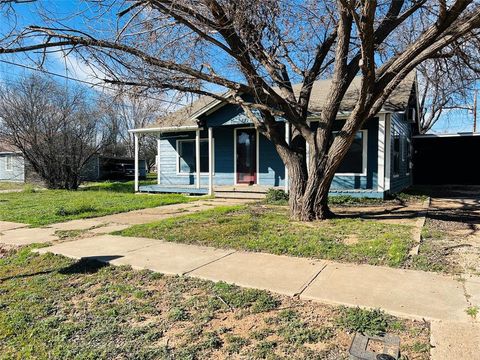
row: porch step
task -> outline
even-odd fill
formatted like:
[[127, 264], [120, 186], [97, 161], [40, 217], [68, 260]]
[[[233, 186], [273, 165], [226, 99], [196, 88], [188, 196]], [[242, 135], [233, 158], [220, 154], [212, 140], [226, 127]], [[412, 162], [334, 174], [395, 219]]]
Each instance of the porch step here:
[[260, 200], [265, 198], [265, 195], [269, 187], [253, 186], [249, 187], [245, 186], [223, 186], [215, 188], [215, 198], [232, 198], [245, 199]]

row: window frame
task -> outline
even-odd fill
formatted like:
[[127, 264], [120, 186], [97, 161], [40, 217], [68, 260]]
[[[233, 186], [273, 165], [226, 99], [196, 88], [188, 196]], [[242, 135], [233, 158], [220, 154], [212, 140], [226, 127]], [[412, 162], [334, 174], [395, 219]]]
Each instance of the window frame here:
[[6, 155], [5, 158], [5, 171], [12, 172], [14, 168], [13, 163], [13, 155]]
[[[356, 132], [362, 132], [362, 172], [360, 173], [335, 173], [335, 176], [367, 176], [368, 162], [368, 131], [367, 129], [363, 129]], [[333, 131], [333, 134], [340, 132], [338, 131]]]
[[411, 141], [409, 137], [406, 137], [406, 144], [405, 155], [407, 163], [407, 170], [405, 175], [408, 176], [410, 175], [412, 167], [412, 160], [411, 162], [412, 156], [412, 148]]
[[[177, 139], [176, 142], [176, 174], [180, 176], [188, 176], [195, 175], [197, 171], [189, 172], [181, 172], [180, 169], [180, 155], [179, 151], [180, 143], [183, 142], [193, 142], [195, 145], [196, 139]], [[215, 174], [215, 141], [213, 137], [212, 140], [212, 166], [213, 164], [212, 174]], [[200, 143], [205, 142], [207, 142], [207, 150], [208, 148], [208, 138], [200, 138]], [[210, 173], [208, 172], [200, 172], [200, 175], [207, 175]], [[194, 151], [194, 155], [195, 157], [195, 153]]]
[[[400, 177], [401, 169], [401, 163], [403, 155], [402, 154], [402, 137], [400, 131], [393, 127], [392, 132], [392, 172], [393, 178], [396, 178]], [[395, 172], [395, 155], [398, 154], [398, 172]], [[398, 153], [395, 149], [395, 141], [397, 135], [398, 137]]]

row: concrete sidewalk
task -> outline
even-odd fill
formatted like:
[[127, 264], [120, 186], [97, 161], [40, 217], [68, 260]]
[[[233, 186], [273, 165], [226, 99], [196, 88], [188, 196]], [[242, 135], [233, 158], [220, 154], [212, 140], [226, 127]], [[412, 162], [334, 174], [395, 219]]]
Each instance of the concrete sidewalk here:
[[327, 303], [374, 308], [379, 307], [393, 314], [405, 317], [419, 319], [467, 322], [471, 320], [465, 311], [471, 305], [470, 300], [480, 298], [480, 280], [472, 277], [461, 282], [450, 276], [434, 273], [365, 265], [348, 264], [268, 254], [237, 251], [173, 243], [152, 239], [106, 235], [92, 237], [61, 243], [49, 247], [38, 249], [39, 254], [49, 252], [75, 258], [97, 258], [115, 265], [130, 265], [137, 269], [147, 269], [168, 274], [185, 275], [215, 281], [224, 281], [246, 287], [264, 289], [290, 296], [298, 296], [302, 299], [318, 301]]

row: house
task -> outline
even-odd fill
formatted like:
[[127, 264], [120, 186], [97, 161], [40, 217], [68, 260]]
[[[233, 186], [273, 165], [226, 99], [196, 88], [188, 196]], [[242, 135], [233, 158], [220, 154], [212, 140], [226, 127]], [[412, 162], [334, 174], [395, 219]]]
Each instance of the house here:
[[[139, 134], [150, 134], [157, 137], [158, 153], [157, 185], [141, 186], [135, 181], [136, 190], [142, 192], [176, 192], [225, 195], [229, 192], [261, 193], [271, 187], [285, 188], [288, 192], [288, 174], [272, 143], [257, 131], [239, 106], [229, 104], [204, 96], [187, 106], [161, 119], [155, 124], [149, 127], [131, 130], [135, 137], [137, 151]], [[411, 138], [418, 128], [418, 108], [416, 78], [414, 74], [405, 79], [390, 97], [376, 117], [368, 120], [358, 133], [348, 153], [340, 166], [332, 184], [331, 193], [363, 197], [381, 198], [404, 189], [412, 184], [411, 163]], [[326, 98], [331, 80], [319, 80], [314, 83], [311, 97], [309, 120], [314, 127]], [[345, 120], [355, 103], [360, 79], [356, 78], [352, 83], [341, 105], [334, 131], [340, 130]], [[277, 119], [287, 139], [290, 133], [289, 124]]]
[[0, 143], [0, 181], [9, 182], [25, 182], [25, 164], [23, 156], [19, 151], [12, 147], [4, 143]]

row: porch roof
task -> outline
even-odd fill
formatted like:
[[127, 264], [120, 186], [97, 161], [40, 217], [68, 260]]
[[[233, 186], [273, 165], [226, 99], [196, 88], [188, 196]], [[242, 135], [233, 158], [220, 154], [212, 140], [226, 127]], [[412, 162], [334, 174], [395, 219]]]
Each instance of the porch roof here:
[[[199, 116], [210, 113], [226, 104], [221, 101], [208, 96], [202, 96], [190, 104], [166, 116], [160, 118], [153, 124], [144, 128], [129, 130], [133, 132], [143, 133], [156, 132], [194, 131], [199, 128]], [[414, 71], [407, 76], [393, 92], [384, 105], [381, 111], [388, 112], [405, 111], [408, 107], [410, 99], [416, 83], [416, 76]], [[313, 86], [309, 105], [309, 109], [312, 115], [321, 113], [323, 107], [326, 102], [331, 83], [331, 79], [315, 81]], [[360, 77], [356, 77], [352, 82], [340, 106], [339, 113], [348, 113], [354, 108], [358, 95], [361, 79]], [[296, 94], [299, 94], [302, 84], [297, 84], [292, 87]], [[222, 96], [230, 96], [228, 92]]]

